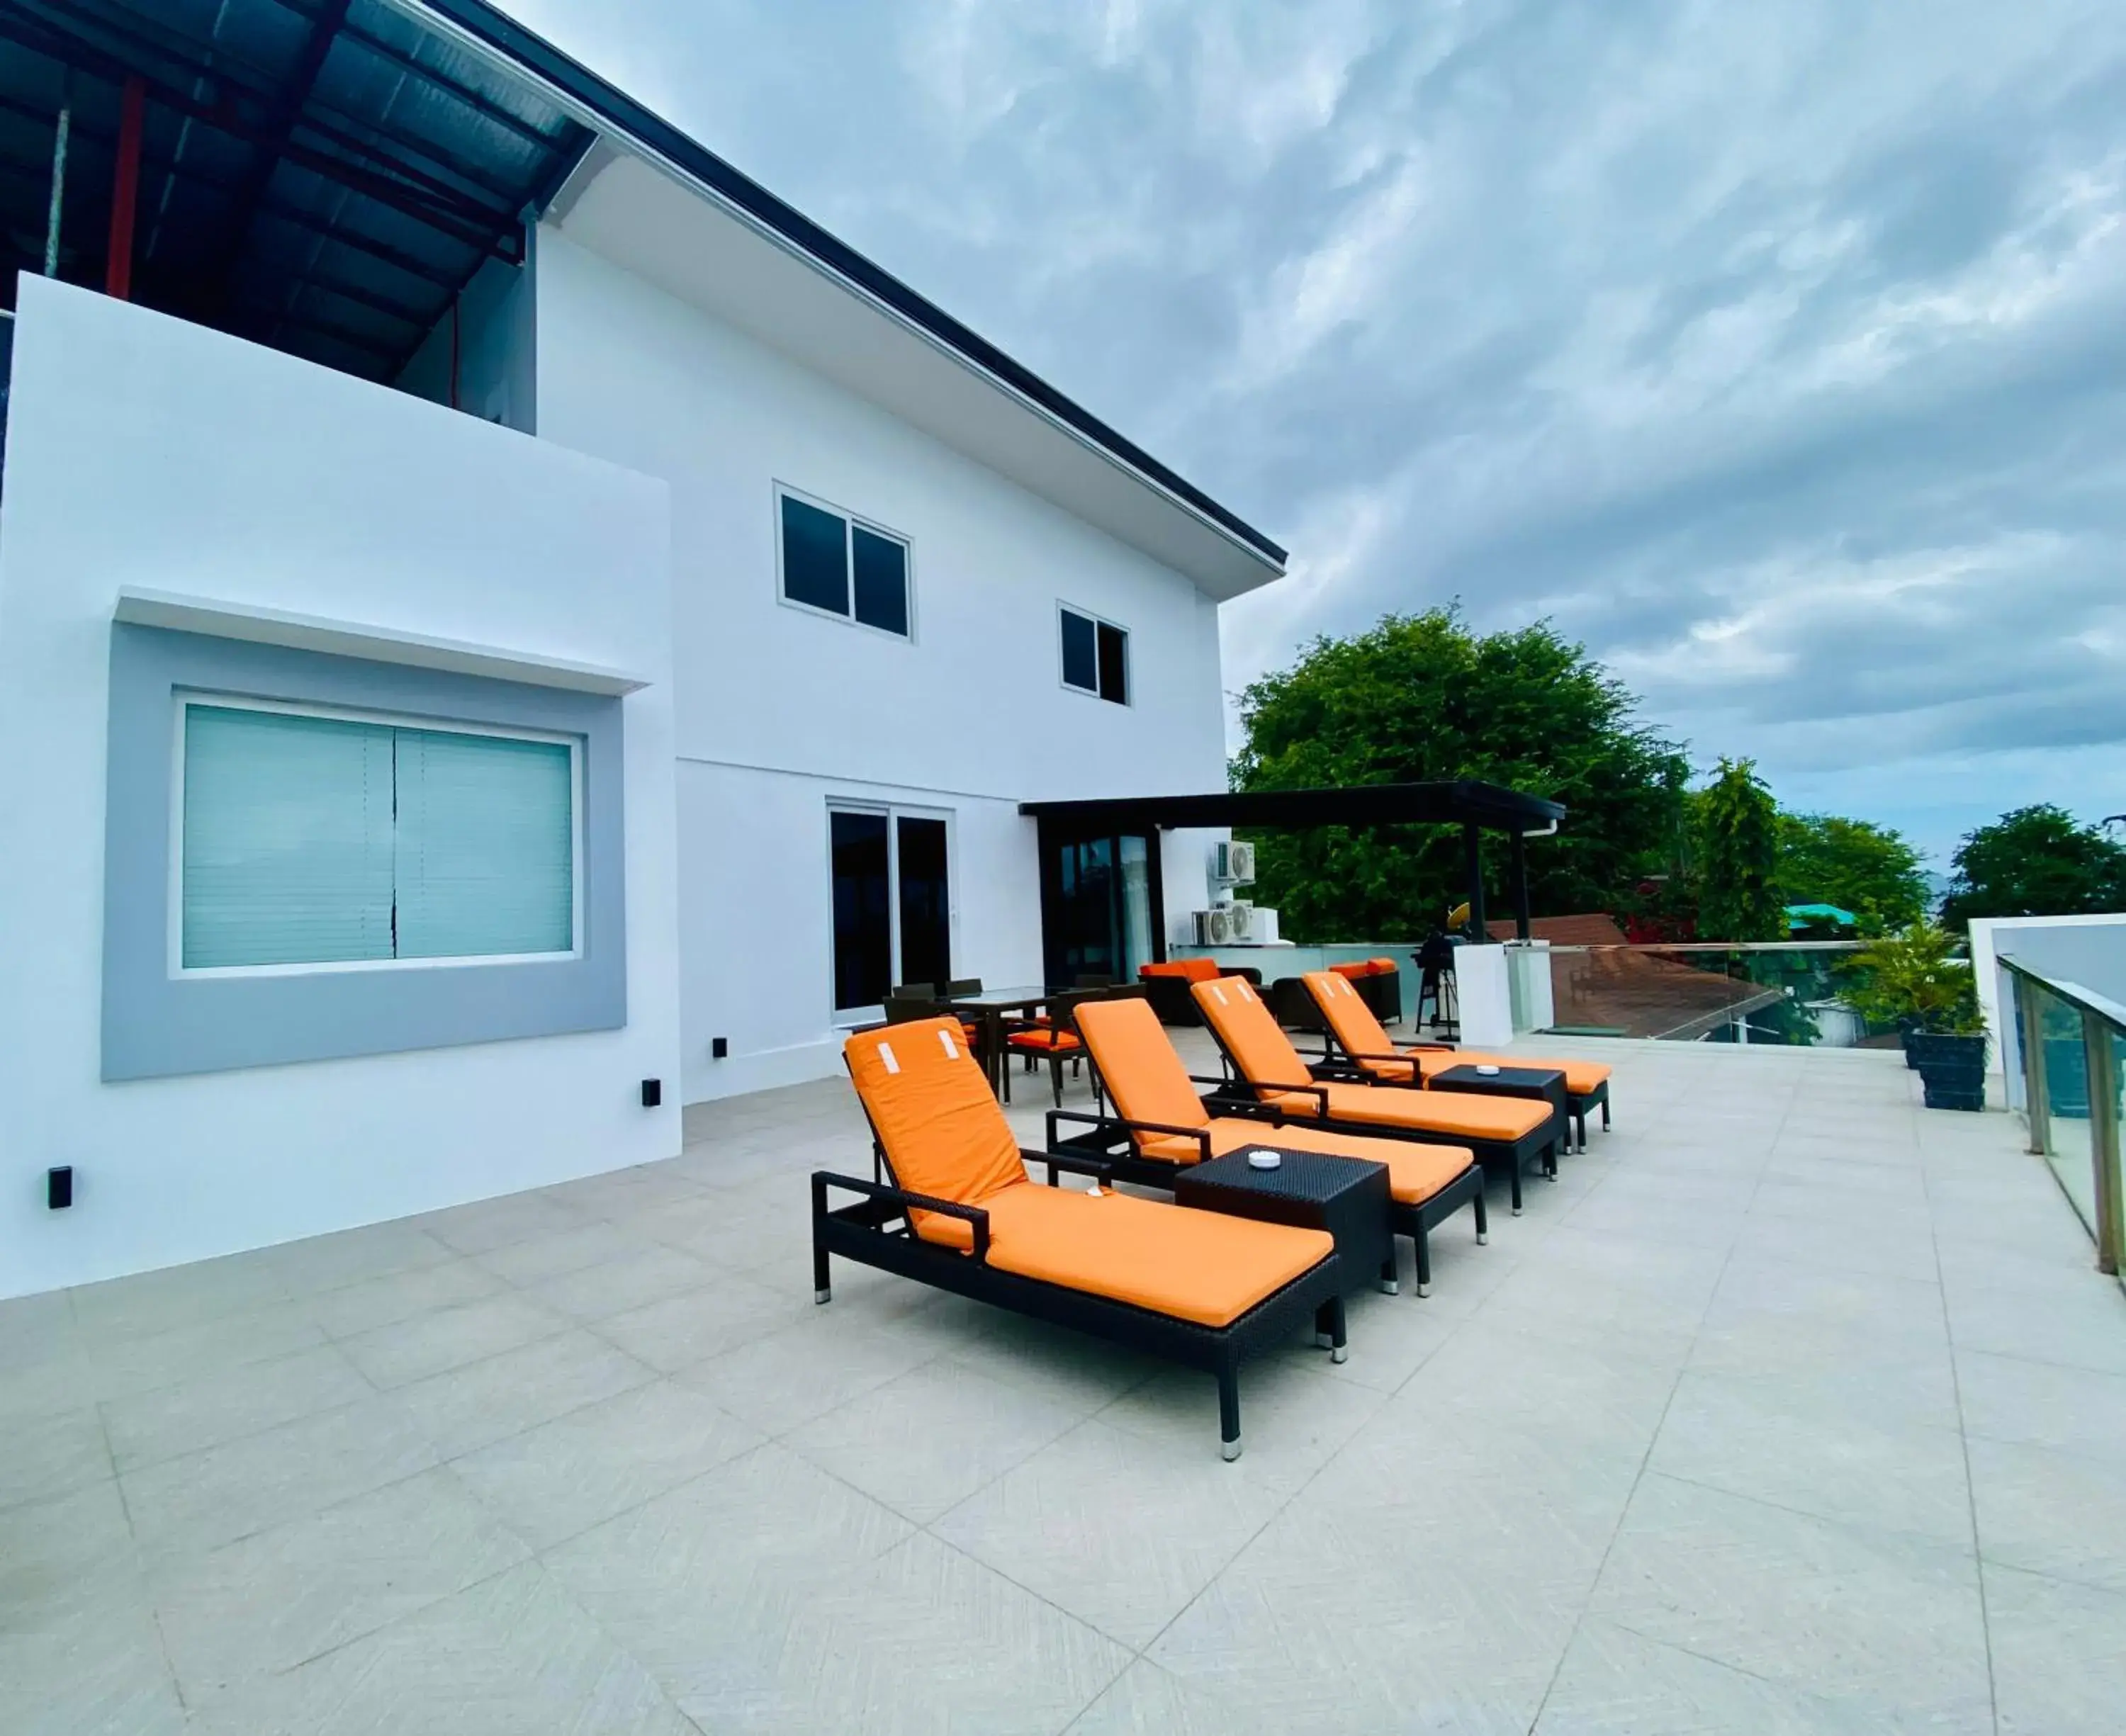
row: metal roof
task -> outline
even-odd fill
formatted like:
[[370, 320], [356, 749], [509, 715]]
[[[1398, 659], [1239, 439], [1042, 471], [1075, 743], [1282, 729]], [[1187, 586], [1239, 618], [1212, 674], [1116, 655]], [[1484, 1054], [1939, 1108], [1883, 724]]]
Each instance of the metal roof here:
[[1033, 802], [1020, 804], [1023, 814], [1096, 830], [1139, 831], [1155, 827], [1235, 827], [1304, 829], [1324, 826], [1365, 827], [1392, 824], [1471, 824], [1513, 832], [1538, 831], [1561, 823], [1567, 811], [1562, 804], [1476, 779], [1326, 788]]
[[664, 161], [801, 250], [827, 273], [878, 302], [1280, 568], [1282, 547], [983, 337], [690, 138], [483, 0], [0, 0], [0, 259], [21, 269], [41, 270], [57, 116], [71, 106], [59, 276], [99, 285], [104, 281], [123, 86], [137, 78], [146, 98], [132, 298], [341, 370], [392, 380], [485, 260], [521, 261], [525, 213], [540, 211], [600, 132]]
[[59, 276], [97, 285], [104, 281], [123, 86], [138, 78], [145, 100], [133, 264], [134, 300], [378, 380], [394, 378], [484, 260], [522, 258], [522, 214], [550, 192], [590, 143], [589, 130], [524, 85], [378, 0], [0, 0], [0, 236], [17, 267], [41, 269], [57, 115], [70, 107]]

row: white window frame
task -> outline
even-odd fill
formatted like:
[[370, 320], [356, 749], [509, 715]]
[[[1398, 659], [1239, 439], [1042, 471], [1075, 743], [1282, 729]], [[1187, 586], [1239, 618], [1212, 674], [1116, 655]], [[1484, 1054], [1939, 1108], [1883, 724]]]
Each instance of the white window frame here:
[[[1059, 686], [1069, 694], [1105, 703], [1114, 703], [1127, 710], [1134, 706], [1136, 692], [1133, 664], [1133, 635], [1131, 628], [1084, 606], [1059, 597], [1056, 604], [1056, 651]], [[1063, 616], [1066, 612], [1094, 622], [1095, 628], [1095, 686], [1089, 689], [1070, 682], [1065, 673], [1062, 640]], [[1122, 634], [1125, 696], [1119, 701], [1110, 700], [1098, 689], [1098, 628], [1104, 625]]]
[[826, 802], [826, 908], [828, 930], [826, 996], [831, 1028], [845, 1029], [876, 1021], [884, 1014], [882, 1003], [851, 1009], [834, 1006], [833, 815], [839, 814], [863, 814], [886, 818], [888, 847], [889, 986], [900, 979], [901, 937], [898, 820], [903, 818], [942, 820], [947, 828], [948, 946], [957, 958], [960, 943], [960, 868], [956, 810], [917, 804], [895, 804], [856, 798], [829, 797]]
[[[583, 957], [584, 915], [583, 743], [580, 738], [560, 733], [328, 705], [269, 701], [251, 696], [186, 690], [173, 695], [177, 715], [172, 737], [168, 887], [168, 974], [173, 979], [189, 980], [445, 969], [516, 964], [550, 964]], [[187, 967], [183, 964], [183, 886], [186, 743], [190, 709], [195, 705], [223, 710], [242, 710], [426, 731], [561, 744], [569, 751], [571, 813], [571, 947], [565, 951], [399, 959], [314, 961], [278, 965]]]
[[[778, 480], [774, 483], [772, 511], [775, 550], [774, 581], [777, 600], [784, 606], [816, 618], [831, 620], [893, 643], [913, 646], [917, 642], [918, 620], [915, 559], [912, 537], [875, 520]], [[782, 501], [785, 496], [843, 520], [846, 569], [850, 589], [848, 611], [843, 614], [791, 597], [785, 581]], [[857, 527], [899, 545], [903, 550], [909, 631], [903, 634], [857, 620], [854, 612], [855, 562], [853, 532]]]

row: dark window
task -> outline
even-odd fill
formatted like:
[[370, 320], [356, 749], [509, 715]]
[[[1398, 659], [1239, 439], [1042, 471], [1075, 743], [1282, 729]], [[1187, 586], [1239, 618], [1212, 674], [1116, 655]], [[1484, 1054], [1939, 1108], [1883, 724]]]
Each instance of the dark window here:
[[1122, 630], [1103, 622], [1098, 625], [1098, 691], [1103, 698], [1122, 705], [1128, 702], [1127, 672], [1127, 634]]
[[1061, 611], [1061, 633], [1063, 678], [1067, 685], [1090, 692], [1098, 692], [1096, 624], [1089, 618], [1066, 609]]
[[891, 925], [888, 819], [882, 814], [835, 812], [830, 815], [834, 954], [835, 1006], [838, 1010], [873, 1007], [882, 1003], [891, 979]]
[[896, 818], [898, 851], [898, 903], [900, 927], [900, 969], [898, 980], [943, 984], [951, 980], [949, 888], [946, 823], [943, 819], [902, 816]]
[[787, 494], [781, 497], [783, 594], [790, 600], [847, 616], [849, 611], [849, 596], [847, 522], [839, 517]]
[[857, 526], [852, 526], [854, 585], [854, 618], [862, 624], [905, 637], [909, 630], [907, 573], [907, 550], [905, 545]]
[[1065, 685], [1120, 704], [1128, 703], [1127, 634], [1124, 630], [1065, 607], [1061, 611], [1063, 678]]

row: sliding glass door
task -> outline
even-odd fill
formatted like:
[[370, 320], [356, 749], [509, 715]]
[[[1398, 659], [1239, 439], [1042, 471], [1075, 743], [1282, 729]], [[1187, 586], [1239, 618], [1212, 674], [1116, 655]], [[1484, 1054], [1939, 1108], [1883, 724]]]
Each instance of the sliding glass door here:
[[919, 982], [942, 988], [952, 977], [949, 819], [941, 815], [893, 809], [835, 806], [829, 810], [834, 955], [834, 1006], [837, 1015], [862, 1015], [878, 1009], [894, 985]]
[[1069, 987], [1087, 976], [1103, 976], [1119, 983], [1134, 980], [1138, 967], [1160, 956], [1158, 944], [1160, 889], [1155, 849], [1146, 834], [1122, 834], [1046, 842], [1043, 854], [1044, 950], [1050, 985]]

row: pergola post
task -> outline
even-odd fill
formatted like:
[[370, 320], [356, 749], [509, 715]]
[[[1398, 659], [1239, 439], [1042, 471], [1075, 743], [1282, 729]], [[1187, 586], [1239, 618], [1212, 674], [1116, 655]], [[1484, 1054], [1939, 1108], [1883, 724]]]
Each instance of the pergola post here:
[[1472, 820], [1463, 823], [1463, 842], [1471, 938], [1481, 941], [1487, 939], [1487, 932], [1482, 867], [1480, 825]]
[[1515, 827], [1509, 833], [1510, 845], [1509, 874], [1517, 936], [1520, 941], [1526, 941], [1532, 938], [1532, 922], [1528, 886], [1525, 839], [1523, 831]]

